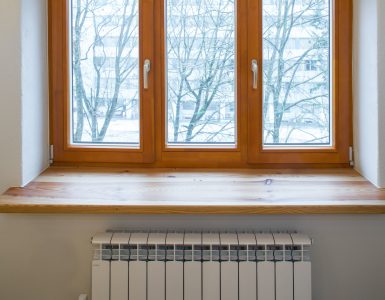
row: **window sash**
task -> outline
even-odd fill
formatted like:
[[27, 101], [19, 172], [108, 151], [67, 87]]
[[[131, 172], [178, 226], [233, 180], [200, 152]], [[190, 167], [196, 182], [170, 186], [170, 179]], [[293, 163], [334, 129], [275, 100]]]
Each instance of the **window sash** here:
[[[330, 93], [332, 110], [331, 115], [332, 123], [330, 127], [333, 135], [329, 145], [314, 147], [309, 147], [302, 145], [295, 145], [288, 147], [265, 146], [263, 135], [263, 120], [261, 116], [256, 122], [249, 121], [248, 138], [248, 162], [255, 164], [311, 164], [315, 165], [344, 163], [349, 164], [349, 148], [351, 144], [351, 61], [351, 18], [352, 4], [350, 0], [342, 1], [330, 0], [332, 14], [331, 19], [332, 28], [330, 61], [333, 63], [331, 69], [331, 84], [332, 88]], [[248, 28], [259, 28], [258, 35], [249, 31], [248, 39], [249, 47], [249, 61], [257, 56], [258, 62], [263, 62], [263, 53], [258, 49], [263, 49], [263, 39], [262, 22], [263, 18], [262, 1], [250, 3], [248, 10], [253, 16], [249, 15]], [[250, 120], [263, 114], [263, 89], [254, 90], [249, 87], [248, 102], [249, 109], [248, 114]], [[263, 81], [260, 75], [258, 84], [262, 87]], [[249, 73], [249, 85], [252, 79]]]
[[[154, 29], [154, 0], [141, 0], [139, 6], [140, 15], [139, 24], [139, 39], [140, 91], [140, 97], [142, 101], [139, 112], [141, 116], [140, 125], [140, 147], [130, 148], [120, 145], [100, 145], [87, 144], [81, 145], [72, 143], [71, 128], [71, 93], [70, 72], [71, 68], [70, 41], [71, 36], [70, 13], [69, 8], [71, 4], [71, 0], [62, 0], [60, 1], [50, 1], [49, 6], [50, 70], [51, 126], [51, 142], [54, 146], [54, 162], [73, 163], [91, 163], [95, 162], [112, 163], [148, 163], [154, 161], [154, 143], [153, 139], [154, 133], [154, 117], [153, 73], [150, 73], [150, 87], [147, 91], [142, 89], [143, 71], [141, 65], [145, 59], [154, 60], [154, 45], [153, 41]], [[141, 32], [147, 32], [147, 35], [142, 35]]]

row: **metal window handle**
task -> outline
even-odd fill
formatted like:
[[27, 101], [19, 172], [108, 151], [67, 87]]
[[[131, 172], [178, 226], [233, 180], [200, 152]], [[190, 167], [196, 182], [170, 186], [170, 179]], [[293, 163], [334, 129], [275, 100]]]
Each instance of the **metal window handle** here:
[[258, 61], [255, 59], [254, 58], [251, 62], [251, 70], [253, 73], [253, 77], [252, 86], [254, 90], [258, 89]]
[[144, 80], [143, 81], [144, 89], [148, 89], [148, 81], [149, 73], [151, 69], [151, 63], [149, 59], [144, 60], [143, 71]]

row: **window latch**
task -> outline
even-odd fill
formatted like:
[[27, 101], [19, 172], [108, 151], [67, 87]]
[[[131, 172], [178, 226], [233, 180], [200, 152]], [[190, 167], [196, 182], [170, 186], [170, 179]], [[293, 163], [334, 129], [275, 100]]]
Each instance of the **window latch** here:
[[149, 59], [146, 59], [144, 62], [143, 70], [144, 78], [143, 82], [144, 88], [144, 89], [148, 89], [148, 79], [149, 73], [151, 69], [151, 63]]
[[251, 70], [253, 73], [253, 77], [252, 86], [254, 90], [258, 89], [258, 61], [255, 59], [254, 58], [251, 62]]

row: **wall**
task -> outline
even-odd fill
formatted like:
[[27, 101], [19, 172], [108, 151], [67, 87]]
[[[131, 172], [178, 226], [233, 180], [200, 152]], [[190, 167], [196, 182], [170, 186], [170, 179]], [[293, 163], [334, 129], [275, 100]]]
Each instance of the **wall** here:
[[385, 296], [385, 287], [384, 283], [385, 265], [384, 253], [385, 245], [384, 231], [385, 227], [385, 218], [381, 216], [248, 216], [241, 217], [227, 216], [218, 217], [196, 216], [92, 216], [74, 215], [70, 216], [14, 215], [0, 215], [0, 235], [2, 243], [0, 250], [0, 300], [75, 300], [80, 293], [90, 293], [90, 263], [92, 254], [90, 240], [93, 234], [109, 228], [173, 228], [208, 228], [215, 229], [219, 228], [296, 230], [310, 234], [314, 239], [313, 254], [313, 300], [383, 300]]
[[46, 0], [1, 0], [0, 5], [0, 34], [1, 38], [0, 61], [1, 68], [0, 77], [0, 86], [1, 94], [0, 99], [2, 106], [0, 110], [0, 134], [1, 138], [0, 149], [0, 193], [10, 186], [23, 186], [38, 175], [48, 166], [48, 101], [47, 62], [47, 49]]
[[377, 0], [356, 0], [354, 3], [354, 30], [353, 41], [354, 45], [353, 62], [353, 71], [354, 117], [354, 144], [356, 168], [368, 179], [379, 186], [379, 125], [379, 117], [377, 113], [379, 106], [378, 73], [378, 41], [377, 30], [378, 22], [377, 15]]
[[[91, 254], [90, 237], [96, 232], [118, 227], [179, 228], [226, 228], [289, 229], [310, 234], [315, 240], [313, 251], [313, 272], [314, 300], [383, 300], [385, 296], [384, 276], [385, 272], [384, 246], [385, 216], [218, 216], [214, 217], [198, 216], [100, 216], [66, 215], [0, 215], [0, 300], [75, 300], [80, 293], [90, 293], [90, 266]], [[31, 131], [41, 135], [40, 151], [45, 151], [47, 145], [45, 132], [41, 127], [46, 121], [46, 113], [38, 114], [34, 121], [28, 121], [20, 127], [21, 111], [25, 114], [33, 110], [33, 102], [43, 106], [47, 99], [39, 99], [44, 96], [46, 79], [44, 71], [46, 62], [44, 56], [46, 46], [44, 37], [46, 32], [43, 19], [46, 10], [44, 0], [1, 0], [0, 5], [0, 35], [2, 39], [0, 61], [2, 68], [0, 75], [1, 103], [6, 105], [6, 109], [0, 109], [0, 133], [2, 138], [0, 146], [0, 191], [8, 186], [21, 184], [23, 180], [21, 160], [46, 159], [44, 152], [42, 156], [36, 152], [27, 153], [29, 144], [21, 144], [28, 136], [28, 128], [35, 122], [43, 122]], [[384, 77], [384, 20], [380, 21], [381, 30], [378, 34], [379, 45], [377, 50], [372, 48], [374, 42], [368, 33], [376, 32], [375, 15], [384, 9], [384, 1], [378, 0], [379, 9], [375, 10], [375, 0], [355, 0], [355, 50], [355, 68], [356, 100], [365, 101], [364, 110], [367, 105], [377, 106], [382, 103], [372, 103], [372, 98], [377, 96], [383, 99], [384, 84], [379, 84], [379, 92], [375, 93], [376, 87], [371, 81], [376, 81], [372, 74], [377, 68], [375, 58], [377, 52], [381, 61], [376, 74], [380, 79]], [[361, 160], [374, 154], [360, 148], [361, 168], [368, 166]], [[370, 119], [357, 119], [362, 126], [371, 125]], [[377, 174], [384, 171], [378, 164], [372, 166]], [[377, 129], [377, 138], [385, 129], [384, 124]], [[34, 100], [25, 103], [31, 89]], [[20, 47], [27, 51], [32, 47], [33, 52], [20, 54]], [[369, 131], [361, 131], [359, 138], [364, 137]], [[378, 163], [379, 155], [385, 156], [379, 152], [375, 155]], [[357, 58], [365, 54], [365, 61]], [[21, 106], [29, 102], [29, 108]], [[24, 23], [19, 22], [22, 14]], [[23, 149], [24, 155], [17, 149]], [[32, 176], [25, 175], [24, 180]], [[363, 70], [359, 75], [356, 70]], [[368, 138], [369, 144], [374, 142]]]
[[49, 153], [48, 140], [49, 136], [48, 113], [48, 73], [47, 36], [47, 30], [46, 19], [47, 13], [45, 0], [22, 0], [21, 13], [21, 40], [22, 54], [21, 58], [22, 88], [22, 152], [21, 162], [22, 170], [21, 185], [23, 186], [35, 178], [43, 170], [48, 167], [49, 159]]
[[385, 188], [385, 82], [385, 22], [383, 15], [385, 8], [385, 2], [380, 0], [354, 0], [354, 45], [353, 70], [354, 116], [354, 142], [356, 169], [364, 176], [379, 187]]
[[385, 20], [384, 16], [385, 8], [385, 1], [380, 0], [377, 5], [378, 5], [377, 15], [378, 21], [378, 57], [379, 61], [378, 66], [379, 100], [379, 145], [380, 151], [379, 155], [380, 159], [379, 180], [379, 184], [381, 187], [385, 187]]
[[1, 138], [0, 149], [0, 193], [7, 187], [20, 184], [21, 176], [21, 164], [20, 160], [21, 150], [21, 114], [20, 116], [21, 104], [20, 100], [21, 96], [21, 63], [19, 58], [21, 54], [21, 45], [19, 27], [20, 29], [20, 6], [17, 0], [2, 0], [0, 3], [0, 35], [1, 39], [0, 58], [0, 64], [1, 68], [0, 75], [0, 101], [1, 105], [0, 114], [0, 134]]

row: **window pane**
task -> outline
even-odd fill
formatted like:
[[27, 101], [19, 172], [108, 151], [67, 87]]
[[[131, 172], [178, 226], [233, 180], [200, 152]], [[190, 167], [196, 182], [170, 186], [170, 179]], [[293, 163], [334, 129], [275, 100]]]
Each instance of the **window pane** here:
[[71, 134], [73, 143], [110, 144], [139, 144], [139, 53], [138, 38], [139, 34], [138, 27], [139, 22], [138, 7], [138, 0], [72, 0], [72, 122], [72, 130]]
[[235, 60], [235, 9], [234, 0], [167, 0], [167, 40], [167, 116], [168, 144], [207, 144], [236, 143], [236, 135]]
[[331, 116], [330, 81], [330, 9], [328, 0], [263, 0], [263, 78], [264, 82], [263, 103], [264, 141], [265, 145], [330, 145], [331, 139], [330, 120]]

